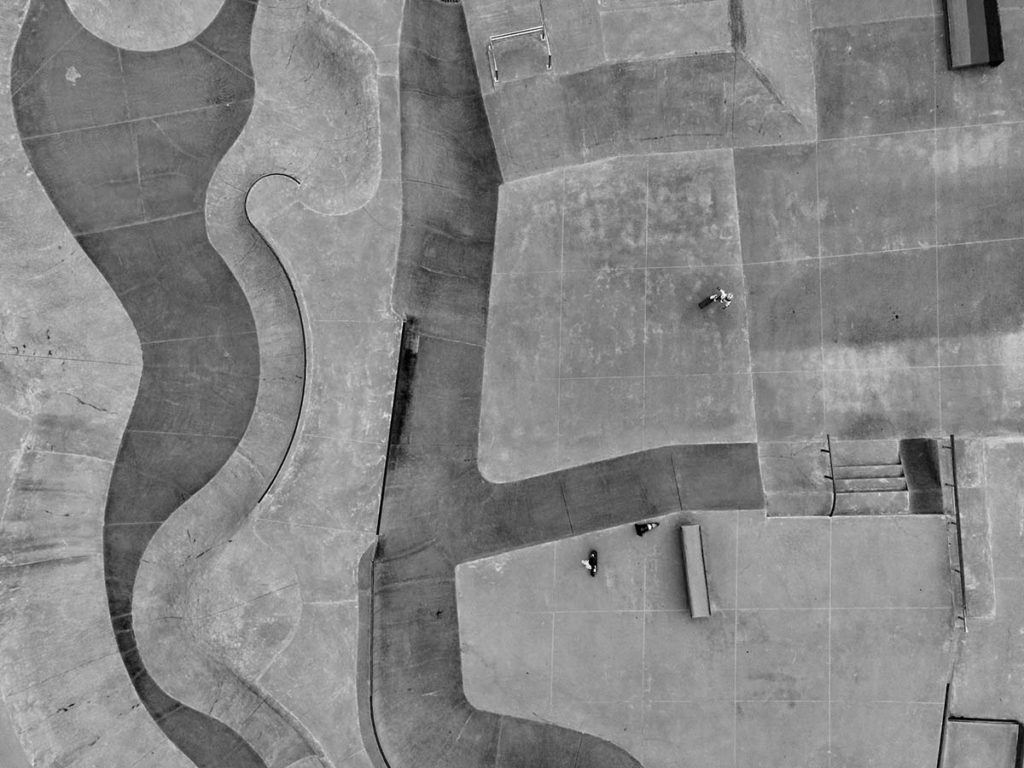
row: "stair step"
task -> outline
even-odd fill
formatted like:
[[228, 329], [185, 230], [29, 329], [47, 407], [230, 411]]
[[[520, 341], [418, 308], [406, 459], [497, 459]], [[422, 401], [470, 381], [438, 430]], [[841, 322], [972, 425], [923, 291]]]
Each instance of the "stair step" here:
[[884, 440], [831, 440], [833, 464], [846, 466], [853, 465], [884, 465], [900, 463], [899, 448], [899, 442], [893, 438]]
[[842, 493], [836, 494], [836, 500], [834, 514], [838, 516], [851, 515], [881, 515], [910, 514], [909, 491], [887, 491]]
[[908, 488], [904, 477], [875, 477], [841, 478], [836, 477], [836, 493], [871, 492], [904, 491]]
[[903, 477], [904, 475], [902, 464], [897, 464], [837, 466], [834, 467], [836, 479], [874, 478]]

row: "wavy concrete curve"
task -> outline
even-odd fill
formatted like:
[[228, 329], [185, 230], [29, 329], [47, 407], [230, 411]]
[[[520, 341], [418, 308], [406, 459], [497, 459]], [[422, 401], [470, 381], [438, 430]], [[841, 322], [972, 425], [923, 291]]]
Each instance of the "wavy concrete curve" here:
[[630, 521], [668, 510], [757, 508], [763, 505], [756, 444], [667, 447], [500, 486], [484, 480], [476, 465], [487, 302], [500, 174], [485, 116], [461, 7], [424, 0], [408, 0], [404, 17], [400, 68], [403, 152], [403, 228], [395, 302], [411, 319], [404, 334], [377, 548], [373, 564], [369, 639], [363, 647], [369, 689], [364, 734], [368, 752], [378, 749], [391, 767], [411, 765], [453, 768], [586, 765], [601, 768], [639, 765], [629, 754], [599, 738], [550, 725], [477, 710], [464, 698], [453, 569], [460, 561]]
[[[33, 2], [16, 49], [11, 92], [22, 142], [57, 209], [124, 305], [143, 343], [143, 377], [111, 478], [104, 529], [104, 561], [111, 620], [122, 659], [142, 702], [164, 732], [197, 765], [265, 766], [255, 749], [222, 722], [172, 699], [150, 676], [136, 646], [131, 594], [146, 545], [170, 514], [225, 468], [249, 429], [259, 398], [269, 392], [261, 379], [261, 351], [254, 319], [244, 292], [207, 237], [203, 210], [207, 185], [218, 160], [238, 135], [250, 111], [253, 89], [247, 42], [256, 6], [246, 0], [229, 0], [199, 39], [178, 48], [145, 55], [118, 50], [82, 29], [64, 2]], [[213, 515], [202, 520], [213, 529], [224, 523]], [[252, 469], [260, 480], [260, 461], [246, 458]], [[254, 457], [268, 451], [256, 443]]]
[[[342, 397], [345, 386], [360, 388], [368, 367], [388, 370], [393, 345], [384, 346], [384, 361], [365, 357], [364, 339], [395, 327], [389, 315], [376, 322], [365, 313], [376, 295], [385, 311], [391, 278], [383, 260], [353, 247], [369, 222], [379, 226], [392, 213], [377, 200], [363, 208], [367, 196], [375, 197], [381, 169], [381, 113], [371, 55], [357, 38], [344, 43], [345, 30], [309, 2], [263, 0], [254, 23], [252, 49], [257, 98], [245, 129], [219, 166], [206, 199], [211, 239], [245, 287], [256, 249], [262, 251], [263, 240], [238, 223], [242, 212], [278, 253], [298, 293], [307, 350], [306, 401], [292, 452], [269, 493], [234, 530], [197, 561], [189, 579], [160, 546], [151, 546], [146, 558], [167, 565], [162, 593], [186, 609], [167, 612], [158, 601], [137, 610], [138, 619], [154, 617], [153, 642], [140, 629], [140, 648], [155, 680], [187, 704], [205, 710], [213, 706], [271, 764], [284, 764], [307, 751], [300, 765], [358, 765], [358, 728], [348, 718], [346, 639], [348, 606], [348, 586], [344, 550], [353, 538], [360, 553], [371, 535], [348, 523], [350, 495], [335, 492], [338, 480], [365, 471], [362, 457], [328, 436], [344, 437], [346, 423], [326, 423], [341, 402], [346, 412], [358, 409]], [[265, 334], [261, 308], [277, 303], [266, 285], [255, 279], [253, 309], [263, 351], [275, 344], [283, 359], [302, 350], [302, 344], [282, 344], [281, 331], [270, 323], [280, 310], [268, 314]], [[357, 435], [360, 455], [380, 454], [367, 469], [383, 466], [383, 445], [375, 425]], [[218, 696], [232, 676], [248, 685], [265, 703], [250, 717], [254, 696]], [[198, 659], [216, 671], [214, 686], [194, 686]], [[359, 350], [338, 343], [337, 329], [356, 329]], [[391, 234], [373, 238], [373, 251], [384, 254]], [[194, 533], [185, 511], [169, 522]], [[271, 709], [281, 717], [271, 729], [261, 724]], [[159, 620], [170, 615], [182, 616], [171, 632]], [[310, 667], [310, 657], [323, 659], [327, 669]], [[360, 410], [359, 420], [373, 426], [374, 417]], [[235, 203], [247, 188], [244, 209]], [[355, 326], [336, 321], [358, 317]], [[376, 492], [380, 479], [366, 478]], [[259, 405], [252, 421], [261, 420]]]
[[[272, 488], [288, 458], [296, 434], [304, 396], [305, 368], [305, 333], [292, 280], [262, 235], [247, 251], [226, 247], [230, 260], [243, 259], [250, 265], [238, 275], [243, 291], [261, 296], [252, 306], [261, 338], [274, 340], [261, 348], [261, 386], [248, 428], [225, 466], [199, 491], [176, 509], [149, 541], [135, 586], [134, 597], [138, 647], [149, 674], [171, 695], [191, 707], [217, 718], [237, 732], [269, 768], [282, 768], [306, 759], [319, 760], [323, 752], [302, 725], [257, 682], [260, 675], [295, 633], [298, 623], [297, 576], [287, 560], [256, 537], [249, 523], [253, 511]], [[298, 185], [296, 177], [276, 172], [259, 176], [242, 194], [242, 221], [255, 232], [247, 207], [250, 193], [266, 178], [283, 177]], [[233, 636], [234, 630], [255, 631], [270, 639], [255, 645]], [[242, 615], [245, 611], [260, 618], [257, 624]], [[249, 569], [252, 561], [260, 563], [257, 573]]]
[[[338, 292], [328, 275], [345, 264], [333, 242], [346, 243], [344, 215], [360, 209], [376, 193], [381, 174], [381, 119], [372, 51], [313, 4], [291, 0], [263, 0], [254, 23], [252, 44], [256, 97], [248, 124], [218, 167], [207, 196], [206, 215], [211, 238], [248, 295], [258, 296], [252, 307], [261, 342], [262, 392], [300, 376], [315, 388], [305, 422], [322, 414], [324, 396], [338, 397], [337, 379], [324, 391], [322, 364], [331, 357], [313, 343], [327, 313], [338, 313]], [[352, 758], [344, 739], [349, 728], [337, 719], [324, 729], [333, 708], [321, 699], [296, 696], [294, 666], [309, 664], [303, 650], [323, 628], [310, 616], [326, 610], [316, 602], [345, 585], [324, 589], [327, 576], [310, 573], [318, 549], [327, 549], [338, 534], [324, 534], [315, 541], [287, 522], [311, 513], [310, 504], [279, 506], [310, 481], [309, 440], [296, 431], [262, 498], [238, 505], [236, 523], [229, 531], [195, 534], [205, 504], [217, 508], [216, 478], [171, 518], [148, 548], [136, 593], [140, 649], [154, 679], [180, 700], [203, 711], [214, 712], [246, 739], [270, 766], [348, 764]], [[267, 281], [255, 263], [275, 249], [267, 246], [267, 213], [306, 235], [321, 229], [338, 230], [338, 236], [284, 252], [284, 278], [295, 281], [290, 297], [271, 290], [285, 281]], [[256, 407], [251, 425], [280, 423], [292, 410], [304, 414], [305, 388], [285, 411]], [[280, 321], [298, 301], [302, 315], [287, 334]], [[246, 441], [238, 446], [241, 455], [262, 457], [261, 440]], [[350, 377], [360, 362], [342, 354], [343, 375]], [[187, 531], [197, 539], [186, 553], [174, 544], [185, 540]], [[303, 366], [290, 373], [287, 362], [301, 359]], [[279, 398], [267, 398], [267, 405], [284, 405]]]
[[118, 47], [129, 50], [150, 51], [170, 48], [190, 41], [207, 28], [222, 7], [224, 0], [181, 0], [171, 3], [160, 0], [68, 0], [68, 4], [78, 20], [94, 35]]

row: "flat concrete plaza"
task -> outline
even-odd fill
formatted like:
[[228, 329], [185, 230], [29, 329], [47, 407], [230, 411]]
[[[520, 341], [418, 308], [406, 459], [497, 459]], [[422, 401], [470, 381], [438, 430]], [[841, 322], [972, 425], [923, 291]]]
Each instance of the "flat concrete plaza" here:
[[[460, 624], [466, 692], [476, 706], [586, 730], [620, 744], [649, 768], [696, 764], [712, 766], [922, 766], [936, 759], [945, 692], [955, 651], [944, 521], [937, 517], [765, 519], [760, 510], [672, 515], [659, 519], [663, 525], [639, 539], [630, 526], [465, 563], [458, 570]], [[701, 523], [713, 613], [710, 619], [691, 619], [684, 594], [678, 524]], [[592, 579], [579, 563], [592, 547], [599, 551], [599, 575]]]

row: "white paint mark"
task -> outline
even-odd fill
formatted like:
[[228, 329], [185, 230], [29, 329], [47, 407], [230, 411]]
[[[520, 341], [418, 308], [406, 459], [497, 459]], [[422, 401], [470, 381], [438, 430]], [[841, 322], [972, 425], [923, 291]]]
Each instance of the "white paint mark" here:
[[73, 86], [77, 85], [77, 80], [82, 77], [81, 73], [78, 71], [74, 65], [71, 65], [66, 71], [65, 75], [65, 79]]

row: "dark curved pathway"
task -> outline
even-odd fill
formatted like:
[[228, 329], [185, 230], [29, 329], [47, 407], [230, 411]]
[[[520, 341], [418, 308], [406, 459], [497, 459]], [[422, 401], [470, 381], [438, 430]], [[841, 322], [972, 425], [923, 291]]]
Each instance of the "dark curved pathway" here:
[[73, 234], [122, 302], [138, 333], [144, 354], [140, 385], [113, 470], [104, 524], [104, 566], [112, 625], [125, 666], [144, 705], [169, 738], [200, 768], [264, 768], [264, 761], [239, 735], [222, 723], [171, 698], [149, 676], [137, 651], [132, 619], [132, 591], [142, 555], [160, 525], [219, 471], [237, 446], [251, 419], [259, 386], [260, 352], [252, 313], [244, 293], [207, 236], [204, 213], [207, 186], [220, 159], [238, 137], [251, 111], [254, 90], [248, 47], [256, 2], [227, 0], [212, 24], [192, 42], [164, 51], [141, 53], [121, 50], [92, 35], [79, 24], [63, 0], [33, 0], [15, 50], [11, 78], [12, 100], [23, 145], [41, 182]]
[[606, 741], [560, 727], [479, 711], [463, 695], [454, 574], [457, 563], [489, 554], [629, 522], [668, 510], [761, 508], [763, 499], [755, 444], [692, 445], [654, 450], [501, 486], [484, 480], [476, 465], [486, 315], [500, 174], [483, 107], [461, 7], [428, 0], [407, 0], [402, 30], [401, 81], [404, 211], [395, 304], [412, 318], [404, 337], [372, 589], [371, 687], [374, 734], [385, 759], [393, 768], [519, 768], [615, 768], [639, 765], [630, 755]]

